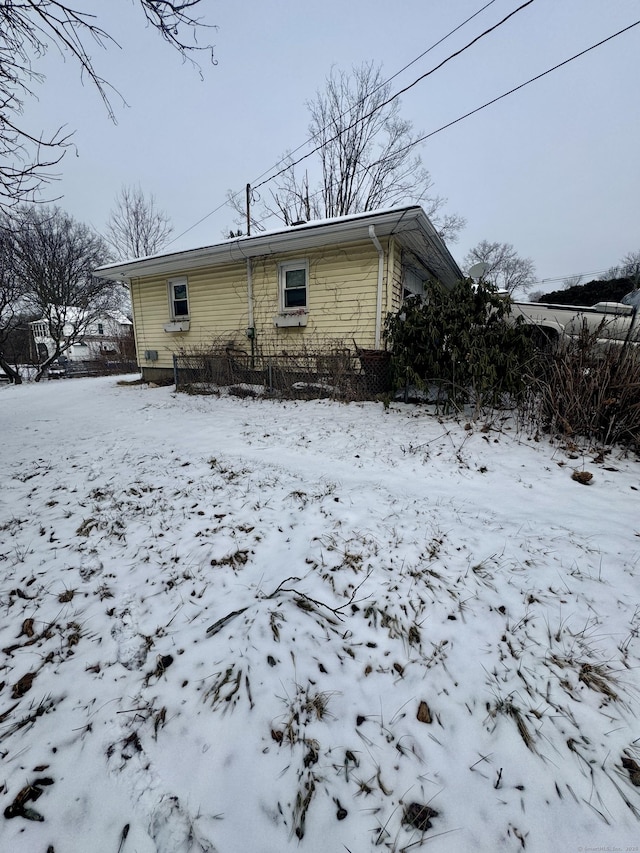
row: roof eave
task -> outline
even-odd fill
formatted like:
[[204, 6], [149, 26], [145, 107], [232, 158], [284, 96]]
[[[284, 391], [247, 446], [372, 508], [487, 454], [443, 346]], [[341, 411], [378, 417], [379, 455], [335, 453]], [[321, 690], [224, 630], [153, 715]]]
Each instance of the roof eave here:
[[207, 247], [160, 255], [101, 267], [95, 272], [102, 277], [121, 282], [144, 276], [179, 274], [194, 269], [226, 263], [237, 263], [251, 258], [280, 253], [302, 251], [330, 244], [340, 244], [369, 239], [369, 226], [374, 225], [378, 237], [387, 237], [394, 234], [401, 240], [402, 231], [418, 229], [424, 233], [427, 240], [441, 257], [447, 267], [451, 266], [450, 274], [456, 278], [459, 270], [448, 250], [421, 207], [412, 206], [388, 211], [373, 212], [348, 218], [311, 222], [281, 231], [237, 238]]

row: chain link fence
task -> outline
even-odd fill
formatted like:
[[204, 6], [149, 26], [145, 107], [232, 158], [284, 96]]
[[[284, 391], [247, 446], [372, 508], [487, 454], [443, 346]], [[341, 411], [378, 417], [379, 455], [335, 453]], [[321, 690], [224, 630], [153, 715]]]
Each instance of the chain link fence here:
[[220, 387], [233, 387], [237, 393], [262, 393], [297, 399], [324, 398], [347, 400], [370, 399], [391, 390], [391, 353], [375, 350], [358, 350], [354, 353], [347, 349], [328, 353], [310, 352], [296, 354], [258, 355], [231, 348], [218, 351], [178, 355], [174, 356], [174, 379], [177, 390], [198, 393]]

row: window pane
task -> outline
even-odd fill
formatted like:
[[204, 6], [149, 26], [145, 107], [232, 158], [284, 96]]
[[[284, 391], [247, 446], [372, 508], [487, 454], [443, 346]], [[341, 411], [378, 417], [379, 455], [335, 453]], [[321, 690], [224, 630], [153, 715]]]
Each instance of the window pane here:
[[285, 308], [289, 308], [306, 307], [306, 288], [289, 289], [286, 290], [284, 296], [284, 304]]
[[171, 298], [173, 318], [188, 317], [189, 315], [187, 285], [185, 281], [175, 281], [170, 284], [172, 299]]
[[293, 288], [304, 288], [306, 285], [306, 272], [304, 269], [286, 270], [286, 289]]
[[285, 270], [284, 275], [284, 286], [283, 301], [285, 309], [296, 308], [305, 308], [307, 304], [307, 281], [306, 268], [302, 268]]

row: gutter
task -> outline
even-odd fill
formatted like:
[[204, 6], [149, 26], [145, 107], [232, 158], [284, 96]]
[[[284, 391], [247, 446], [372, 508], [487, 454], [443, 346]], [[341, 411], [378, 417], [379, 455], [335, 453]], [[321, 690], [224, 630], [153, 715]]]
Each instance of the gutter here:
[[[362, 214], [330, 220], [315, 221], [301, 226], [292, 226], [280, 231], [236, 238], [206, 247], [153, 256], [105, 265], [97, 269], [95, 273], [102, 277], [119, 281], [137, 276], [141, 277], [174, 274], [224, 263], [236, 263], [250, 257], [254, 258], [286, 251], [300, 252], [331, 245], [348, 243], [367, 239], [369, 225], [373, 222], [382, 237], [396, 233], [401, 222], [400, 232], [417, 229], [427, 235], [429, 244], [436, 243], [440, 240], [421, 207], [415, 207]], [[449, 254], [442, 243], [439, 250], [444, 254]]]
[[383, 279], [384, 255], [384, 251], [377, 237], [374, 225], [370, 225], [368, 230], [369, 236], [373, 243], [378, 253], [378, 267], [377, 290], [375, 327], [375, 341], [374, 348], [378, 351], [381, 347], [381, 323], [382, 301]]

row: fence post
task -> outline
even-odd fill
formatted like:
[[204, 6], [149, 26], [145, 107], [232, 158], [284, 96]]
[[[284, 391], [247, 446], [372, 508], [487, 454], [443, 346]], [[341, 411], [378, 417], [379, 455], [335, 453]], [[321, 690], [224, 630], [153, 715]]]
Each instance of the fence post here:
[[173, 353], [173, 365], [174, 381], [176, 392], [178, 389], [178, 357]]

